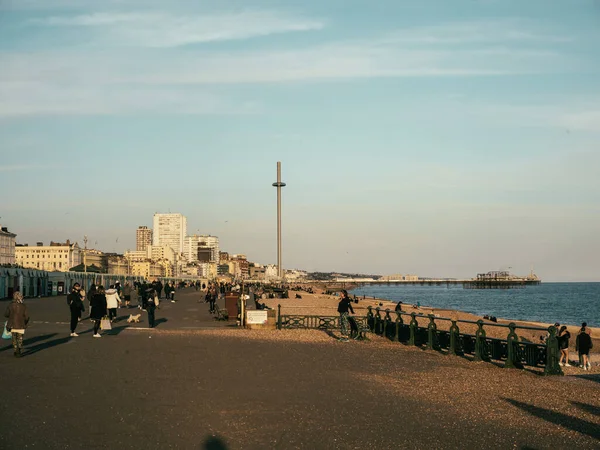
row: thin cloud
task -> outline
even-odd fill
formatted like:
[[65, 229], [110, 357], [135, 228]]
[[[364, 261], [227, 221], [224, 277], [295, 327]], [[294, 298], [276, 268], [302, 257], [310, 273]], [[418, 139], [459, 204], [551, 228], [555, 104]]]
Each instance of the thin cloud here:
[[40, 165], [28, 165], [0, 165], [0, 172], [15, 172], [19, 171], [40, 170], [46, 170], [50, 168], [55, 168], [47, 165], [44, 166]]
[[566, 43], [576, 40], [573, 36], [565, 35], [539, 23], [522, 19], [510, 19], [480, 20], [409, 28], [392, 33], [387, 36], [387, 42], [421, 45], [433, 45], [484, 44], [509, 44]]
[[28, 22], [29, 25], [60, 27], [76, 27], [91, 28], [94, 32], [90, 41], [96, 45], [152, 47], [157, 48], [175, 47], [192, 44], [244, 39], [281, 33], [320, 30], [325, 26], [324, 21], [269, 11], [242, 11], [235, 13], [220, 13], [188, 15], [177, 15], [161, 13], [99, 13], [71, 16], [55, 16], [33, 19]]

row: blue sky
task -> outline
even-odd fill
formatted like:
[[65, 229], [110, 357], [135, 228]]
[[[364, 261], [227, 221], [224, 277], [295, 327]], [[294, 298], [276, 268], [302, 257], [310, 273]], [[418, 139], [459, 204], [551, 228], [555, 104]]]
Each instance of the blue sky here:
[[600, 181], [600, 5], [595, 0], [544, 1], [446, 0], [404, 1], [154, 1], [0, 0], [0, 223], [18, 234], [18, 243], [69, 239], [81, 241], [85, 233], [103, 251], [122, 251], [135, 246], [135, 227], [152, 223], [153, 212], [180, 212], [188, 217], [189, 231], [219, 235], [223, 250], [247, 254], [250, 260], [266, 263], [276, 262], [275, 162], [283, 164], [284, 264], [287, 268], [468, 277], [482, 271], [504, 269], [526, 274], [532, 266], [545, 280], [600, 280]]

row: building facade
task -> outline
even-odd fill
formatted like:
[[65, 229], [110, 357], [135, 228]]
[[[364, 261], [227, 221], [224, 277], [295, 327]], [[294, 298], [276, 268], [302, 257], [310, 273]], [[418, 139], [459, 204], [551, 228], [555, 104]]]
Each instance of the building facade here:
[[153, 239], [153, 230], [145, 226], [139, 226], [136, 232], [136, 251], [145, 251], [148, 246], [152, 245]]
[[12, 265], [16, 264], [15, 248], [16, 244], [16, 234], [9, 232], [6, 227], [0, 227], [0, 266], [5, 265]]
[[[210, 262], [219, 264], [220, 260], [219, 241], [218, 237], [209, 235], [192, 235], [186, 237], [184, 241], [184, 248], [183, 253], [188, 262]], [[208, 255], [208, 259], [204, 257]]]
[[72, 245], [68, 239], [65, 243], [59, 243], [51, 242], [49, 246], [44, 246], [42, 242], [38, 242], [36, 246], [18, 245], [15, 248], [16, 263], [25, 268], [30, 268], [48, 271], [56, 271], [65, 272], [74, 267], [82, 263], [82, 256], [80, 246], [76, 243]]
[[152, 240], [153, 246], [170, 246], [178, 255], [184, 252], [184, 241], [187, 234], [187, 221], [186, 217], [179, 213], [169, 214], [155, 213], [153, 221], [153, 229]]

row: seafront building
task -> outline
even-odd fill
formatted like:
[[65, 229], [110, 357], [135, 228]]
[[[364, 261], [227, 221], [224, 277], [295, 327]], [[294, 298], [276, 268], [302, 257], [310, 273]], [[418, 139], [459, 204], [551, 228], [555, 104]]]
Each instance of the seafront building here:
[[136, 233], [136, 251], [145, 251], [148, 247], [148, 246], [152, 245], [153, 239], [153, 230], [145, 226], [139, 226]]
[[15, 250], [16, 263], [24, 268], [30, 268], [48, 271], [56, 271], [65, 272], [82, 263], [82, 253], [81, 249], [77, 243], [72, 244], [69, 239], [64, 243], [59, 243], [51, 242], [49, 246], [44, 246], [42, 242], [38, 242], [35, 246], [28, 246], [28, 244], [20, 245], [16, 245]]
[[187, 218], [179, 213], [170, 213], [166, 214], [160, 213], [156, 213], [153, 219], [152, 242], [152, 246], [170, 246], [178, 255], [184, 252], [184, 240], [187, 234]]
[[212, 262], [219, 264], [220, 260], [219, 241], [219, 237], [208, 235], [190, 235], [192, 236], [185, 236], [183, 253], [188, 262]]
[[5, 265], [12, 265], [16, 264], [15, 248], [16, 244], [16, 234], [9, 232], [7, 227], [0, 227], [0, 266]]

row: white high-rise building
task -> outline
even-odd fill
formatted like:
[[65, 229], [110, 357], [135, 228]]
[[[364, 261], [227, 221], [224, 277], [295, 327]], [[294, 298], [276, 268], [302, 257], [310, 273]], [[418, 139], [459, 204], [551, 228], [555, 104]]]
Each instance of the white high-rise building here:
[[[219, 262], [219, 240], [217, 236], [203, 235], [194, 235], [185, 237], [184, 244], [184, 248], [183, 253], [188, 261], [189, 262], [194, 262], [201, 260], [201, 262], [212, 262], [218, 264]], [[199, 259], [199, 250], [203, 257]], [[209, 256], [207, 258], [203, 256]]]
[[170, 246], [178, 255], [184, 252], [184, 240], [187, 233], [187, 221], [186, 217], [178, 213], [169, 214], [155, 213], [153, 220], [153, 246]]

